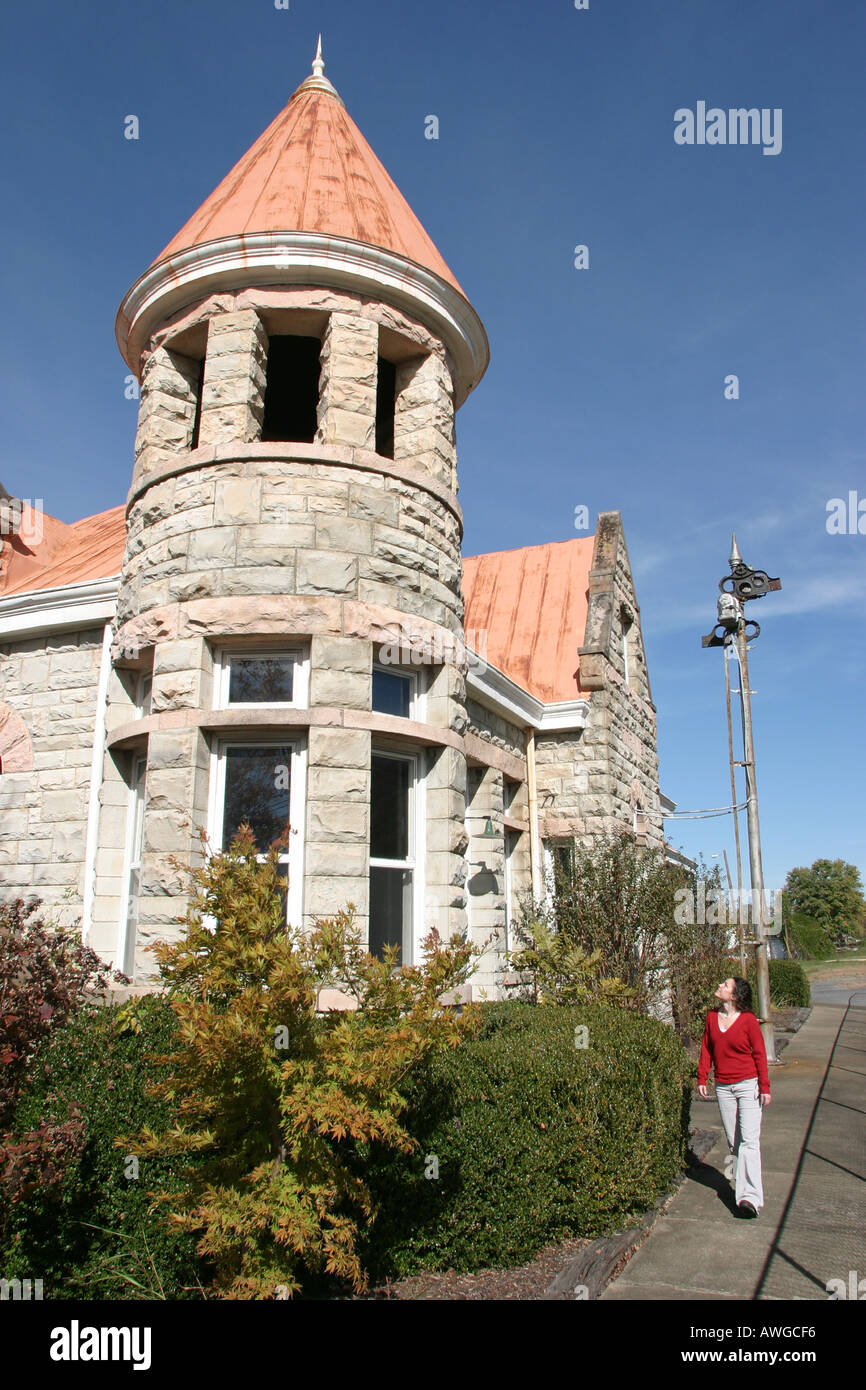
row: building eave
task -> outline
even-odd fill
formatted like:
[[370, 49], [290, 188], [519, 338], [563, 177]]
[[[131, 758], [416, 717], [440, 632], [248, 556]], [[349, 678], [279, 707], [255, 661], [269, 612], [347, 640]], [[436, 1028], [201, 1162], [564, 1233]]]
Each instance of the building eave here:
[[485, 708], [522, 727], [530, 727], [542, 733], [583, 729], [586, 724], [590, 706], [586, 698], [545, 703], [517, 684], [497, 668], [475, 656], [471, 656], [467, 680], [467, 692]]
[[182, 308], [212, 294], [254, 285], [312, 284], [353, 291], [388, 302], [421, 320], [449, 348], [457, 368], [456, 403], [458, 407], [477, 384], [489, 363], [489, 343], [481, 320], [463, 295], [439, 276], [401, 255], [359, 241], [307, 231], [272, 231], [224, 237], [196, 245], [160, 261], [141, 275], [125, 296], [117, 315], [116, 334], [120, 353], [136, 375], [140, 373], [142, 355], [153, 332]]
[[47, 633], [82, 629], [102, 625], [114, 618], [120, 575], [50, 588], [27, 591], [0, 599], [0, 640], [24, 638]]

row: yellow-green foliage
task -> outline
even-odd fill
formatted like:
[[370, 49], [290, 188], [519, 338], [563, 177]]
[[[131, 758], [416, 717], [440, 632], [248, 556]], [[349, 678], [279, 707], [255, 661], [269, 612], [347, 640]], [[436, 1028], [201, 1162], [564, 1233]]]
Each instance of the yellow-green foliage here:
[[[349, 1162], [356, 1145], [374, 1142], [408, 1154], [415, 1147], [400, 1119], [406, 1104], [398, 1088], [412, 1065], [435, 1047], [453, 1046], [478, 1023], [472, 1009], [457, 1017], [438, 1000], [469, 976], [476, 952], [464, 941], [443, 944], [434, 931], [425, 941], [423, 965], [396, 968], [394, 947], [381, 961], [363, 951], [350, 906], [308, 933], [287, 927], [276, 853], [260, 864], [251, 834], [243, 826], [228, 852], [214, 856], [194, 875], [196, 890], [183, 941], [153, 947], [180, 1028], [180, 1046], [164, 1062], [166, 1075], [154, 1090], [172, 1107], [174, 1125], [160, 1134], [148, 1129], [116, 1142], [128, 1152], [143, 1155], [200, 1155], [179, 1201], [176, 1193], [154, 1194], [167, 1205], [173, 1225], [199, 1234], [198, 1249], [213, 1271], [212, 1293], [223, 1298], [286, 1298], [299, 1290], [304, 1271], [346, 1278], [357, 1291], [367, 1286], [357, 1251], [359, 1227], [376, 1216], [367, 1186]], [[316, 1012], [324, 987], [336, 987], [355, 1000], [355, 1010]]]
[[531, 972], [536, 1003], [577, 1004], [592, 1001], [631, 1006], [635, 994], [617, 977], [602, 977], [603, 955], [599, 948], [588, 954], [567, 932], [552, 930], [537, 915], [529, 921], [522, 933], [525, 944], [522, 949], [509, 953], [509, 962], [517, 972]]

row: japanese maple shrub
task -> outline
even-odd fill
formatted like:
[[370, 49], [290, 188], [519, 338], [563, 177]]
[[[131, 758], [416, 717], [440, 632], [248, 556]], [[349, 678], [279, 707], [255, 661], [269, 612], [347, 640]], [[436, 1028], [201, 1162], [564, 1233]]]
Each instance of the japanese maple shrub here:
[[47, 1192], [58, 1190], [67, 1166], [79, 1156], [85, 1139], [81, 1111], [73, 1104], [63, 1117], [42, 1118], [22, 1132], [15, 1132], [14, 1119], [19, 1100], [39, 1048], [107, 984], [108, 967], [70, 931], [48, 929], [38, 913], [39, 899], [0, 904], [0, 1241], [11, 1209], [38, 1187]]
[[[439, 999], [464, 981], [473, 967], [475, 950], [462, 939], [444, 943], [431, 932], [420, 965], [396, 967], [396, 947], [377, 960], [363, 949], [350, 906], [308, 931], [286, 926], [284, 890], [275, 850], [261, 863], [248, 827], [242, 827], [228, 851], [211, 857], [193, 876], [194, 890], [183, 939], [154, 946], [169, 1001], [179, 1020], [178, 1039], [154, 1091], [168, 1102], [173, 1119], [161, 1133], [145, 1127], [137, 1136], [116, 1141], [130, 1154], [192, 1158], [181, 1191], [154, 1195], [165, 1202], [169, 1223], [197, 1235], [197, 1249], [212, 1273], [211, 1294], [226, 1298], [285, 1298], [301, 1290], [306, 1275], [332, 1276], [359, 1291], [367, 1285], [358, 1252], [359, 1228], [376, 1217], [368, 1187], [351, 1161], [360, 1145], [377, 1144], [409, 1154], [416, 1146], [401, 1118], [407, 1103], [400, 1085], [416, 1062], [435, 1049], [453, 1047], [477, 1022], [471, 1009], [458, 1018]], [[321, 1013], [317, 1007], [323, 987], [338, 988], [357, 1007]]]

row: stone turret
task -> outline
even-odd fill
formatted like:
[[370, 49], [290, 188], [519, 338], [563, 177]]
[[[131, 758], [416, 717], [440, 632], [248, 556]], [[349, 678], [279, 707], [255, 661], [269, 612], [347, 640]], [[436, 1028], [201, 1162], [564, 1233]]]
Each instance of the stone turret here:
[[[440, 255], [326, 80], [320, 49], [312, 72], [281, 113], [129, 291], [117, 317], [118, 346], [142, 384], [126, 546], [117, 612], [109, 717], [112, 766], [102, 804], [140, 798], [126, 853], [135, 869], [127, 912], [126, 962], [142, 976], [152, 969], [140, 952], [155, 937], [171, 936], [186, 903], [181, 864], [201, 862], [200, 831], [216, 846], [227, 839], [235, 813], [257, 822], [265, 839], [290, 805], [288, 916], [308, 921], [352, 902], [365, 928], [374, 883], [374, 939], [402, 927], [403, 959], [413, 958], [431, 925], [448, 934], [464, 925], [465, 685], [461, 659], [461, 515], [458, 502], [454, 413], [487, 368], [484, 328]], [[380, 812], [387, 792], [400, 822], [405, 768], [412, 779], [400, 844]], [[396, 684], [385, 679], [395, 641], [404, 654]], [[274, 753], [274, 795], [261, 782], [267, 748]]]

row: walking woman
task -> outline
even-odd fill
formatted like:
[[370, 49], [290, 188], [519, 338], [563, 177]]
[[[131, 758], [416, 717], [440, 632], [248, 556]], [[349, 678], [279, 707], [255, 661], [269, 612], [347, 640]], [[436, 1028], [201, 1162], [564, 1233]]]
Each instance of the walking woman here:
[[755, 1218], [763, 1204], [760, 1141], [762, 1108], [771, 1102], [766, 1050], [758, 1021], [753, 1011], [751, 987], [746, 980], [736, 977], [725, 980], [714, 993], [720, 1004], [707, 1015], [698, 1068], [698, 1090], [706, 1100], [709, 1070], [713, 1067], [718, 1104], [730, 1151], [736, 1158], [735, 1195], [740, 1216]]

